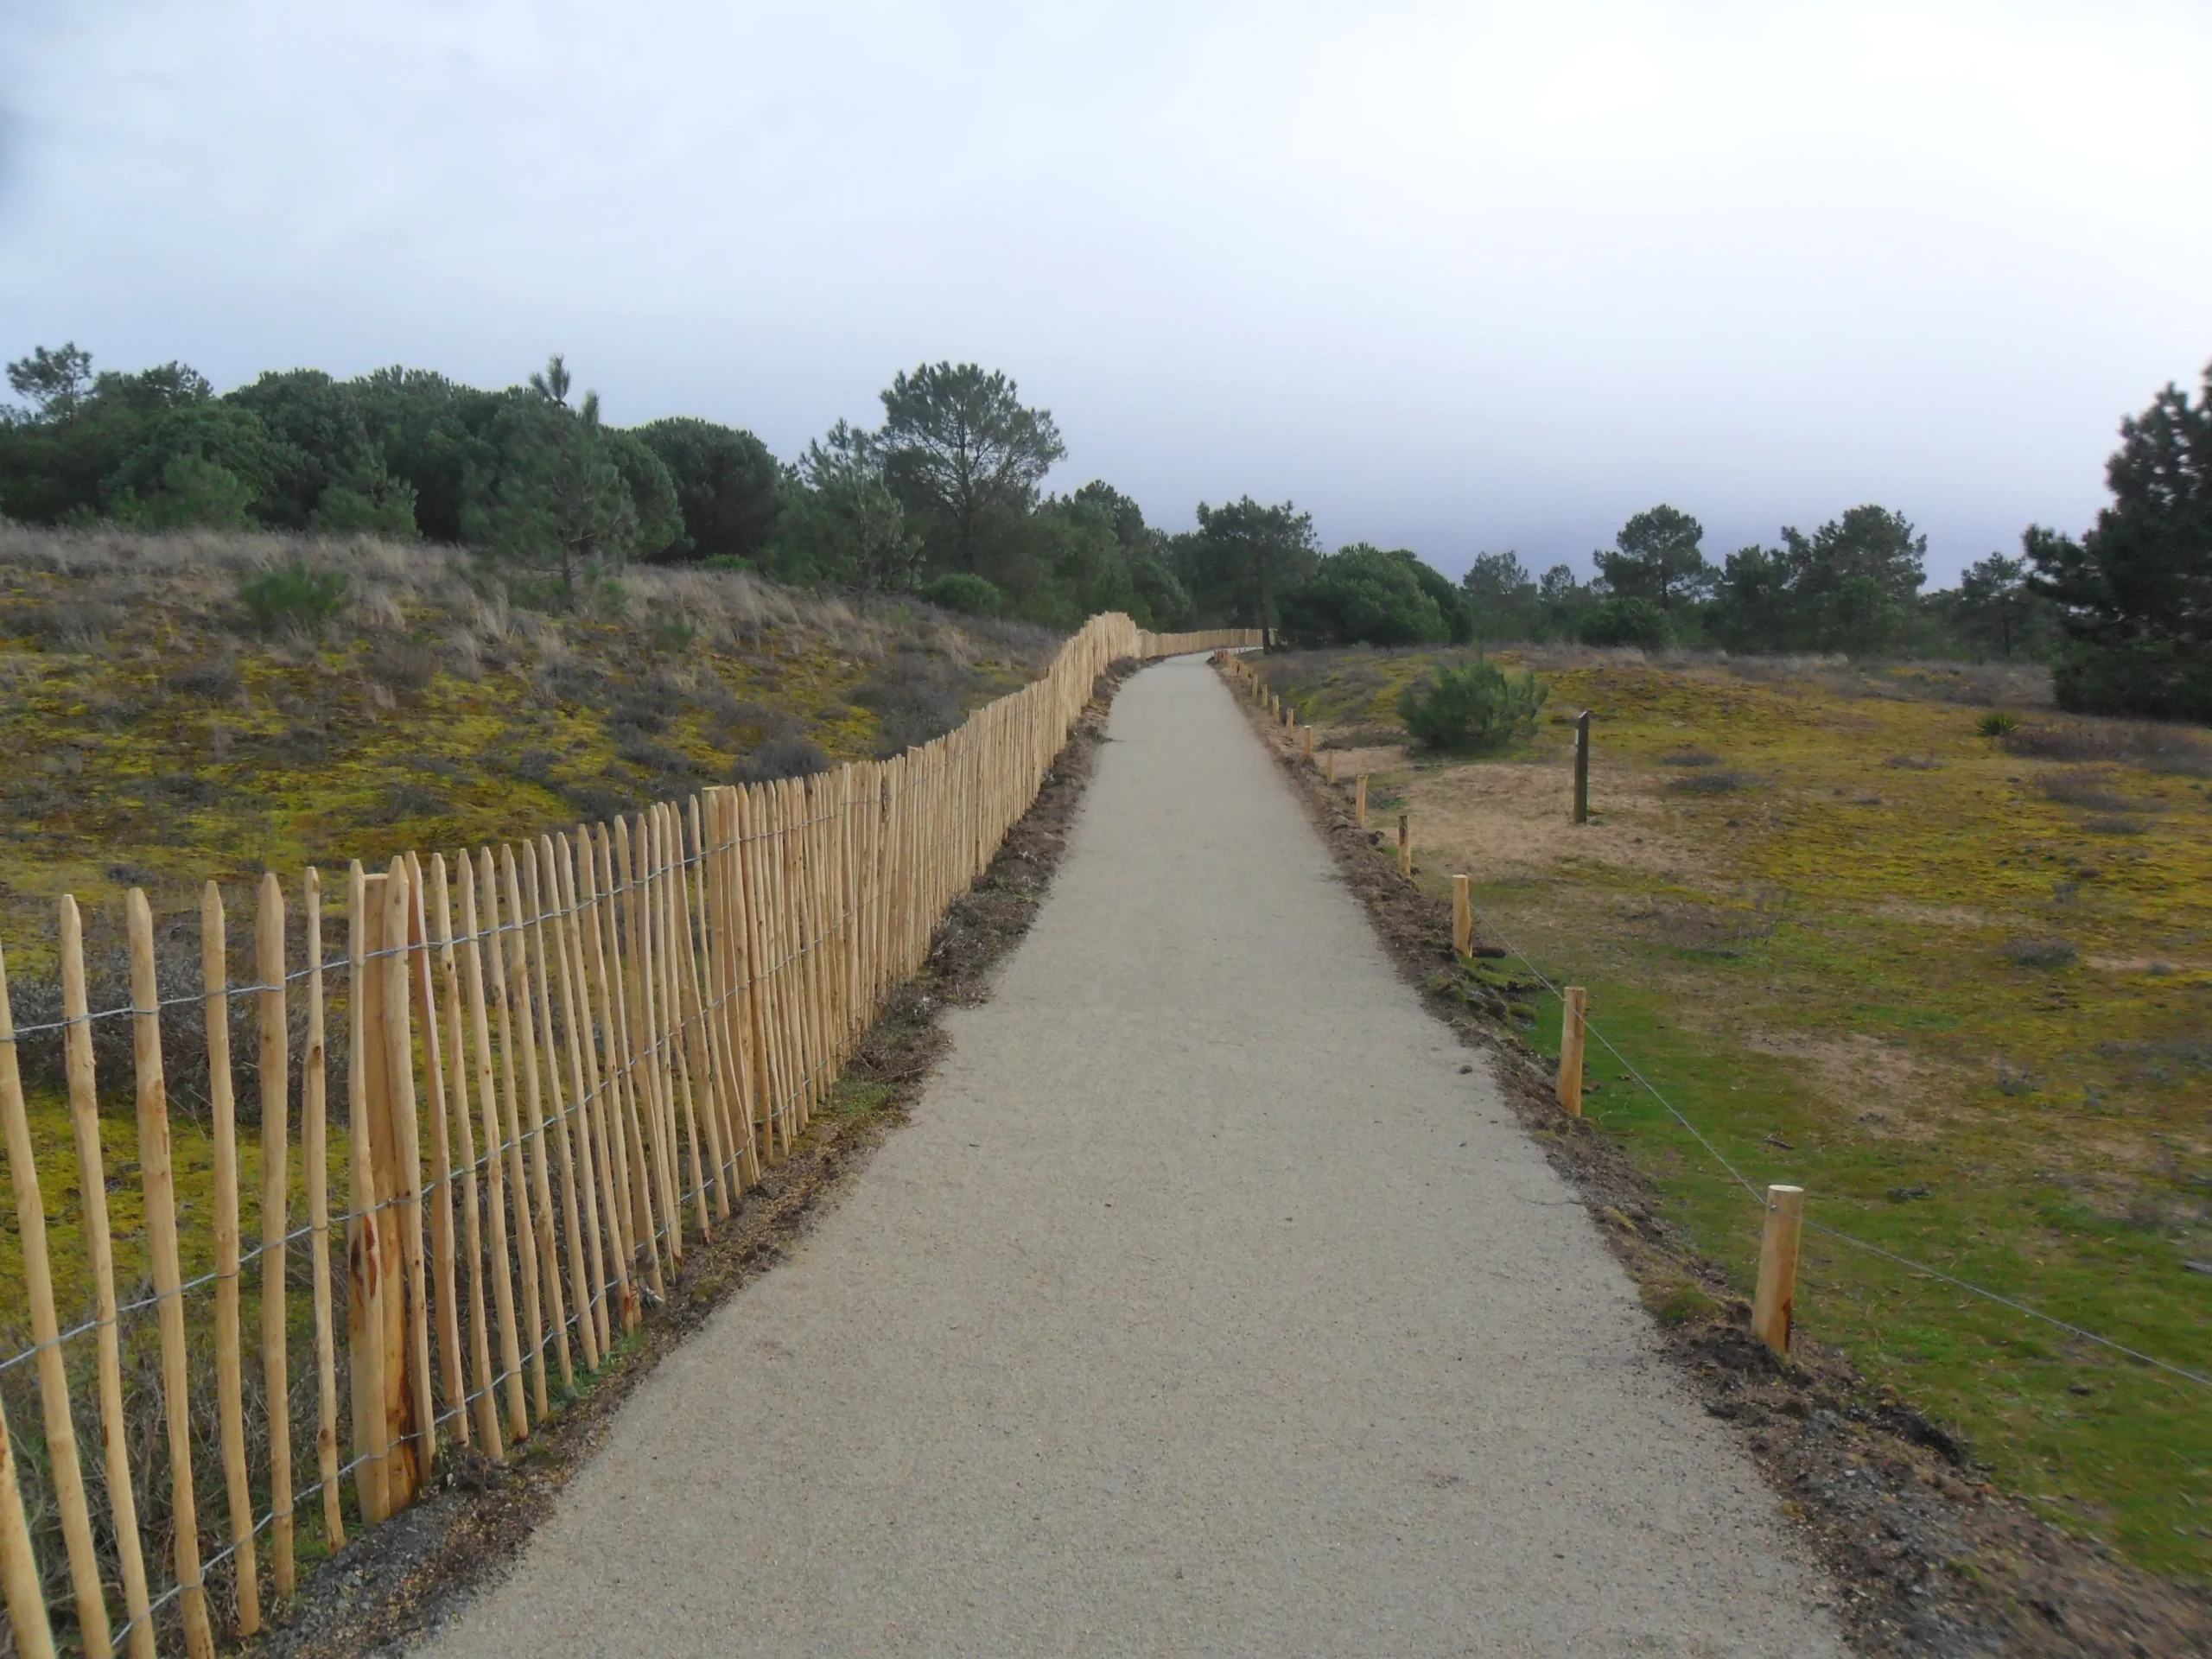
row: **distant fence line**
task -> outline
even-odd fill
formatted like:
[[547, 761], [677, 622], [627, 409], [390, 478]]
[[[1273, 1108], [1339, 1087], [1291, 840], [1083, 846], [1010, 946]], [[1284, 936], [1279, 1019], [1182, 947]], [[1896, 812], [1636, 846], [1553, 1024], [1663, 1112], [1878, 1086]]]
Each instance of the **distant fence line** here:
[[[261, 1629], [262, 1561], [280, 1599], [294, 1592], [302, 1523], [335, 1550], [353, 1520], [372, 1525], [411, 1500], [433, 1470], [442, 1436], [496, 1458], [535, 1431], [657, 1300], [685, 1254], [801, 1135], [890, 990], [925, 962], [936, 925], [1029, 807], [1101, 672], [1113, 659], [1257, 645], [1256, 630], [1156, 635], [1116, 613], [1095, 618], [1064, 645], [1047, 673], [927, 746], [798, 779], [714, 789], [608, 823], [457, 855], [402, 854], [377, 873], [353, 862], [342, 882], [343, 950], [326, 957], [323, 883], [311, 868], [292, 893], [268, 873], [254, 900], [255, 982], [226, 984], [226, 912], [212, 880], [201, 902], [201, 987], [165, 1001], [203, 1002], [208, 1048], [213, 1213], [181, 1211], [171, 1154], [153, 916], [142, 890], [126, 895], [132, 1006], [89, 1009], [81, 918], [73, 898], [60, 901], [60, 1020], [90, 1315], [65, 1331], [16, 1044], [0, 969], [0, 1117], [13, 1184], [33, 1344], [0, 1363], [35, 1365], [41, 1439], [24, 1459], [0, 1412], [0, 1581], [17, 1654], [51, 1656], [60, 1613], [86, 1655], [154, 1655], [158, 1628], [197, 1659], [213, 1654], [218, 1622], [243, 1637]], [[92, 1024], [132, 1021], [147, 1294], [121, 1300], [100, 1123]], [[245, 1244], [230, 999], [249, 997], [257, 1015], [261, 1128], [257, 1240]], [[346, 1102], [345, 1203], [331, 1210], [328, 1089]], [[224, 1523], [204, 1525], [196, 1441], [218, 1443]], [[294, 1416], [311, 1423], [315, 1478], [295, 1484]], [[325, 1018], [335, 1007], [347, 1036], [341, 1077], [329, 1077]], [[77, 1441], [79, 1419], [99, 1425], [99, 1478], [87, 1481]], [[289, 1127], [296, 1111], [307, 1221], [295, 1224]], [[159, 1341], [126, 1348], [122, 1317], [151, 1308]], [[50, 1598], [39, 1554], [57, 1535], [67, 1574]], [[257, 1264], [257, 1379], [242, 1308]], [[293, 1067], [290, 1002], [305, 995], [304, 1053]], [[212, 1269], [184, 1278], [186, 1220]], [[291, 959], [286, 908], [303, 912], [303, 961]], [[304, 1243], [310, 1317], [289, 1300]]]

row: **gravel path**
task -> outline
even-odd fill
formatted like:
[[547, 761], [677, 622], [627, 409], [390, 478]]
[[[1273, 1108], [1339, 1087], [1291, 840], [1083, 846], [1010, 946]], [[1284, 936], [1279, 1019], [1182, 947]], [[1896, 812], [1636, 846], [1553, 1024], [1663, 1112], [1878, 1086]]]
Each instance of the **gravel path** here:
[[1401, 982], [1225, 690], [1198, 660], [1181, 659], [1128, 683], [1056, 885], [988, 1004], [952, 1017], [953, 1046], [915, 1113], [786, 1263], [745, 1290], [642, 1386], [506, 1580], [456, 1614], [430, 1644], [439, 1655], [658, 1654], [1841, 1654], [1823, 1586], [1756, 1472], [1672, 1379], [1624, 1274], [1491, 1088]]

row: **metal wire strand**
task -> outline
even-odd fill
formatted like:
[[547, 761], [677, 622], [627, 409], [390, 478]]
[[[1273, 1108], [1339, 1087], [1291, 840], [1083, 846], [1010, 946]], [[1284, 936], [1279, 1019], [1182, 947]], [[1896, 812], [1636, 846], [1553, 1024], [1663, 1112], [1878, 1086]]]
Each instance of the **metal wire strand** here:
[[[2212, 1376], [2166, 1362], [2091, 1330], [2041, 1311], [2032, 1306], [1885, 1249], [1840, 1229], [1807, 1217], [1803, 1225], [1862, 1251], [1951, 1285], [1988, 1301], [2070, 1333], [2110, 1351], [2211, 1389]], [[1764, 1193], [1746, 1179], [1637, 1067], [1591, 1021], [1586, 1019], [1584, 1027], [1625, 1070], [1764, 1210], [1770, 1207]], [[1560, 988], [1495, 925], [1489, 915], [1478, 911], [1488, 932], [1530, 971], [1553, 996], [1565, 1003]]]

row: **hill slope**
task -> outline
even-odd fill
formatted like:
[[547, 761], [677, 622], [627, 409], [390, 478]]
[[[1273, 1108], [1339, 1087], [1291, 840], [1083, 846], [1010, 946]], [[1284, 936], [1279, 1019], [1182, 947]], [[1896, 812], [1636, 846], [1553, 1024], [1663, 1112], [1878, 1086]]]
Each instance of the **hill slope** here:
[[[292, 537], [56, 532], [0, 525], [0, 741], [17, 760], [0, 783], [0, 921], [11, 944], [50, 933], [52, 897], [67, 889], [90, 904], [135, 883], [181, 908], [200, 880], [535, 834], [725, 781], [782, 776], [928, 740], [1046, 665], [1055, 639], [1039, 629], [951, 618], [913, 605], [863, 605], [780, 588], [743, 574], [639, 567], [583, 614], [525, 609], [459, 550]], [[326, 623], [257, 625], [240, 588], [257, 573], [292, 567], [345, 576], [343, 603]]]

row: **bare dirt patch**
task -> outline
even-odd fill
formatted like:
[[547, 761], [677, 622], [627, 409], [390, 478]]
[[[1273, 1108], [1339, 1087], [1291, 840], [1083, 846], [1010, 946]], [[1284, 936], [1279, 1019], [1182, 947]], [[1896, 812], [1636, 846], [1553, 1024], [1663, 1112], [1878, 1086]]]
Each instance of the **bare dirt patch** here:
[[1417, 840], [1434, 856], [1490, 872], [1493, 877], [1549, 874], [1569, 854], [1580, 863], [1612, 866], [1673, 880], [1698, 874], [1701, 865], [1694, 845], [1674, 831], [1656, 789], [1646, 780], [1611, 779], [1605, 810], [1576, 832], [1571, 844], [1563, 832], [1571, 817], [1573, 778], [1568, 760], [1422, 765], [1402, 748], [1353, 750], [1338, 758], [1339, 780], [1363, 772], [1386, 777], [1389, 791], [1413, 813]]
[[1960, 930], [2025, 925], [2027, 918], [2018, 913], [1993, 912], [1966, 906], [1941, 906], [1886, 899], [1872, 906], [1871, 913], [1880, 918], [1930, 926]]
[[1863, 1128], [1878, 1135], [1919, 1139], [1934, 1135], [1939, 1113], [1933, 1102], [1956, 1096], [1936, 1066], [1909, 1050], [1866, 1035], [1818, 1036], [1804, 1032], [1753, 1032], [1742, 1038], [1743, 1046], [1755, 1052], [1801, 1062], [1811, 1082]]

